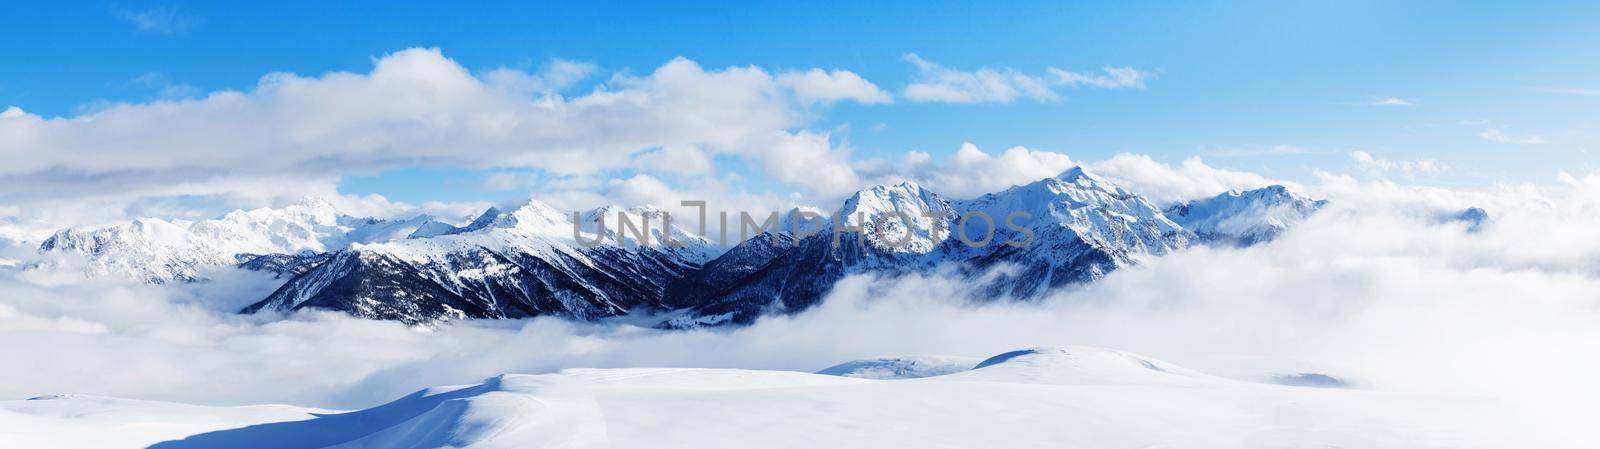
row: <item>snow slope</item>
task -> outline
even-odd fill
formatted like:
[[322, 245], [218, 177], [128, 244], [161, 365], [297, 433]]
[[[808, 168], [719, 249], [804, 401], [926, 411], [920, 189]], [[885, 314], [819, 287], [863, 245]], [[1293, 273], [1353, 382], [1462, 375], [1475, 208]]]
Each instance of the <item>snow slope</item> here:
[[970, 370], [981, 361], [975, 358], [925, 355], [913, 356], [885, 357], [855, 360], [830, 367], [816, 372], [821, 374], [846, 377], [872, 379], [907, 379], [937, 376]]
[[56, 395], [17, 401], [0, 401], [0, 447], [15, 448], [143, 448], [180, 435], [192, 435], [222, 429], [238, 428], [261, 423], [309, 420], [329, 411], [281, 405], [271, 405], [236, 407], [212, 407], [87, 395]]
[[31, 448], [362, 448], [367, 449], [605, 447], [634, 448], [815, 448], [1035, 447], [1046, 448], [1146, 448], [1155, 447], [1276, 448], [1497, 447], [1504, 442], [1486, 439], [1481, 421], [1496, 418], [1497, 404], [1486, 400], [1345, 389], [1305, 388], [1224, 380], [1137, 355], [1102, 348], [1062, 347], [1017, 351], [993, 357], [972, 370], [915, 379], [876, 380], [794, 372], [723, 369], [574, 369], [546, 375], [502, 375], [475, 385], [427, 389], [378, 407], [347, 413], [328, 413], [277, 406], [222, 408], [78, 397], [0, 403], [0, 434]]

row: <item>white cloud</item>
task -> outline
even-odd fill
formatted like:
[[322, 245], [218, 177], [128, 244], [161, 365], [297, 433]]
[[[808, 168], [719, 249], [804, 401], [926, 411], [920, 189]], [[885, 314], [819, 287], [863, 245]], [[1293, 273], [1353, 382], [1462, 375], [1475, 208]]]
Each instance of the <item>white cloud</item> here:
[[[824, 136], [802, 130], [813, 115], [803, 101], [880, 100], [860, 88], [870, 84], [846, 71], [825, 72], [826, 83], [778, 81], [811, 79], [809, 72], [772, 74], [754, 66], [708, 70], [687, 59], [675, 59], [642, 76], [616, 74], [592, 92], [570, 98], [554, 93], [592, 75], [593, 65], [556, 60], [536, 74], [498, 68], [478, 77], [434, 49], [409, 49], [378, 58], [369, 74], [338, 72], [312, 77], [281, 73], [265, 75], [252, 90], [214, 92], [198, 98], [115, 105], [82, 116], [46, 118], [12, 106], [0, 116], [0, 204], [124, 203], [148, 197], [223, 195], [269, 199], [298, 196], [309, 186], [333, 186], [341, 176], [412, 166], [532, 169], [561, 176], [586, 175], [639, 165], [679, 172], [704, 171], [711, 153], [754, 158], [778, 180], [831, 193], [854, 186], [846, 163]], [[693, 147], [706, 154], [676, 153], [693, 157], [669, 161], [636, 153]]]
[[997, 156], [986, 153], [973, 144], [965, 142], [958, 150], [943, 161], [937, 161], [927, 153], [912, 151], [899, 161], [868, 161], [858, 164], [858, 169], [874, 184], [888, 184], [906, 180], [914, 181], [950, 198], [969, 198], [1054, 176], [1076, 165], [1066, 154], [1015, 147], [1008, 149]]
[[1394, 161], [1378, 158], [1365, 151], [1357, 150], [1350, 153], [1350, 157], [1363, 169], [1391, 172], [1399, 172], [1409, 175], [1423, 173], [1436, 173], [1449, 169], [1446, 165], [1437, 161], [1429, 159]]
[[1229, 190], [1248, 190], [1276, 184], [1303, 191], [1298, 185], [1285, 181], [1272, 179], [1253, 173], [1216, 168], [1206, 164], [1198, 157], [1187, 158], [1177, 167], [1158, 162], [1146, 155], [1120, 153], [1108, 160], [1087, 165], [1091, 172], [1104, 176], [1161, 205], [1213, 196]]
[[492, 191], [505, 191], [522, 190], [532, 188], [540, 178], [537, 173], [525, 172], [495, 172], [487, 175], [482, 183], [482, 188]]
[[592, 63], [556, 59], [550, 62], [537, 73], [508, 68], [501, 68], [489, 71], [482, 76], [485, 83], [501, 90], [532, 95], [547, 95], [561, 91], [595, 75], [599, 71], [599, 67]]
[[1415, 106], [1415, 101], [1395, 97], [1382, 97], [1380, 98], [1376, 98], [1366, 104], [1376, 106]]
[[1047, 72], [1056, 77], [1055, 82], [1060, 85], [1071, 86], [1086, 86], [1109, 89], [1120, 89], [1129, 88], [1144, 89], [1146, 80], [1153, 79], [1156, 75], [1129, 67], [1103, 67], [1104, 75], [1087, 74], [1050, 67]]
[[618, 199], [617, 204], [628, 205], [639, 205], [676, 206], [684, 199], [675, 194], [672, 188], [657, 178], [647, 175], [640, 174], [624, 179], [612, 180], [607, 187], [605, 192], [608, 198]]
[[1054, 89], [1059, 86], [1115, 89], [1128, 88], [1144, 88], [1146, 80], [1153, 78], [1153, 74], [1126, 67], [1105, 67], [1103, 75], [1093, 75], [1053, 68], [1048, 69], [1050, 76], [1034, 76], [1009, 68], [993, 68], [985, 67], [972, 71], [964, 71], [948, 68], [924, 59], [915, 54], [906, 54], [903, 58], [917, 68], [916, 81], [906, 87], [904, 93], [906, 98], [921, 102], [972, 103], [1008, 103], [1021, 99], [1046, 102], [1059, 100], [1060, 96]]
[[804, 103], [830, 103], [847, 99], [864, 104], [885, 104], [893, 102], [890, 95], [872, 83], [852, 72], [840, 70], [826, 71], [814, 68], [803, 72], [784, 72], [775, 76], [778, 84], [787, 87]]
[[1491, 142], [1520, 145], [1539, 145], [1552, 143], [1543, 136], [1530, 134], [1524, 135], [1509, 134], [1499, 129], [1486, 129], [1478, 134], [1478, 137]]
[[184, 83], [176, 82], [167, 75], [157, 72], [149, 72], [135, 77], [124, 83], [124, 87], [141, 89], [155, 92], [159, 100], [177, 100], [195, 97], [201, 93], [200, 88]]
[[1545, 92], [1550, 93], [1563, 95], [1586, 96], [1600, 96], [1600, 89], [1590, 88], [1557, 88], [1555, 89], [1546, 89]]
[[199, 18], [180, 12], [175, 9], [162, 7], [141, 11], [114, 10], [113, 14], [118, 18], [134, 25], [139, 32], [153, 34], [172, 35], [183, 34], [203, 21]]
[[1054, 101], [1060, 97], [1050, 88], [1048, 81], [1007, 68], [996, 69], [984, 67], [972, 72], [965, 72], [947, 68], [923, 59], [915, 54], [907, 54], [903, 58], [918, 69], [917, 81], [907, 86], [904, 93], [906, 97], [914, 101], [960, 103], [1009, 103], [1021, 97], [1039, 101]]
[[1303, 147], [1290, 145], [1276, 145], [1268, 147], [1241, 147], [1225, 148], [1206, 151], [1207, 154], [1224, 157], [1276, 156], [1283, 156], [1309, 154], [1315, 152], [1311, 149]]
[[762, 172], [782, 183], [804, 187], [824, 197], [837, 197], [852, 193], [861, 186], [861, 180], [851, 165], [848, 148], [836, 148], [831, 142], [828, 134], [804, 131], [795, 133], [773, 133], [760, 145], [761, 149], [751, 155]]
[[634, 166], [641, 169], [653, 171], [689, 175], [706, 174], [711, 172], [713, 168], [713, 162], [710, 155], [696, 147], [687, 145], [670, 145], [665, 147], [650, 150], [636, 154], [634, 158]]

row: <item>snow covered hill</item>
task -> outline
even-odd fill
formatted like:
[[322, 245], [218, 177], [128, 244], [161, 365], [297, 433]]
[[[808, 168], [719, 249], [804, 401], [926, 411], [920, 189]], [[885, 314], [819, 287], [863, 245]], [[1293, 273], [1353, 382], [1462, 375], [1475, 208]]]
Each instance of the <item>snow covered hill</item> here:
[[80, 396], [61, 396], [0, 403], [0, 434], [17, 447], [52, 449], [362, 448], [369, 449], [614, 447], [619, 448], [792, 447], [891, 448], [959, 447], [1122, 448], [1177, 447], [1279, 448], [1504, 447], [1485, 433], [1504, 428], [1481, 423], [1509, 423], [1500, 404], [1484, 399], [1344, 389], [1305, 388], [1220, 379], [1136, 354], [1092, 347], [1056, 347], [1007, 352], [974, 367], [922, 378], [877, 380], [795, 372], [724, 369], [569, 369], [553, 375], [500, 375], [474, 385], [431, 388], [376, 407], [350, 412], [333, 412], [282, 406], [210, 407]]

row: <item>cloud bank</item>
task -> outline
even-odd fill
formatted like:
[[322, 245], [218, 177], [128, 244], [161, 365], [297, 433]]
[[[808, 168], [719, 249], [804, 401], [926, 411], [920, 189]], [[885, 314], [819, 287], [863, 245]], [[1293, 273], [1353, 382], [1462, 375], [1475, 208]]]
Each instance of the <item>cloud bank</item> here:
[[264, 183], [328, 182], [341, 176], [409, 166], [512, 167], [544, 170], [555, 174], [586, 174], [638, 164], [633, 155], [653, 148], [686, 147], [749, 158], [772, 170], [797, 161], [816, 165], [824, 177], [803, 177], [779, 171], [784, 182], [831, 193], [848, 167], [824, 134], [803, 131], [811, 106], [842, 101], [888, 103], [885, 92], [851, 72], [815, 70], [771, 73], [755, 66], [707, 69], [687, 59], [675, 59], [642, 76], [617, 74], [589, 93], [567, 98], [558, 92], [594, 72], [593, 66], [559, 61], [537, 74], [501, 68], [477, 76], [434, 49], [409, 49], [377, 58], [370, 73], [335, 72], [313, 77], [282, 73], [266, 75], [249, 91], [217, 91], [200, 98], [116, 105], [82, 116], [49, 119], [12, 106], [0, 114], [0, 156], [9, 162], [0, 168], [0, 202], [14, 203], [47, 199], [198, 195], [260, 190]]

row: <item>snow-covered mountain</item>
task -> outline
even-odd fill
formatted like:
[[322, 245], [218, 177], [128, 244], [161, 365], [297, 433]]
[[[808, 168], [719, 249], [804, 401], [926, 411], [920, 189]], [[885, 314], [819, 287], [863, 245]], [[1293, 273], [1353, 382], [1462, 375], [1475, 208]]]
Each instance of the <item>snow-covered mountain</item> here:
[[[967, 261], [972, 269], [983, 270], [1003, 264], [1016, 267], [1017, 272], [999, 275], [987, 288], [993, 295], [1027, 298], [1036, 296], [1051, 288], [1096, 280], [1117, 269], [1136, 264], [1144, 258], [1165, 255], [1186, 247], [1193, 238], [1192, 234], [1163, 215], [1162, 211], [1146, 199], [1107, 180], [1075, 167], [1057, 176], [955, 204], [969, 224], [963, 229], [966, 242], [981, 242], [989, 232], [988, 222], [976, 217], [985, 215], [994, 221], [992, 243], [976, 247], [957, 241], [951, 242], [952, 251]], [[1027, 244], [1012, 245], [1006, 243], [1031, 241]], [[1017, 213], [1015, 222], [1006, 219]]]
[[661, 314], [661, 327], [682, 328], [747, 323], [767, 314], [793, 313], [817, 304], [842, 277], [863, 273], [891, 276], [948, 269], [983, 285], [984, 298], [1034, 298], [1054, 288], [1094, 281], [1113, 271], [1182, 249], [1195, 241], [1245, 245], [1265, 241], [1308, 217], [1324, 204], [1275, 186], [1246, 192], [1230, 192], [1163, 210], [1137, 194], [1078, 167], [1059, 175], [971, 199], [953, 201], [914, 183], [876, 186], [855, 193], [829, 215], [817, 209], [797, 209], [776, 215], [774, 226], [726, 250], [670, 221], [667, 213], [657, 208], [608, 206], [575, 214], [532, 200], [517, 207], [490, 208], [469, 223], [459, 226], [424, 215], [401, 221], [342, 216], [326, 202], [310, 200], [284, 208], [237, 211], [216, 219], [193, 222], [141, 219], [125, 225], [60, 231], [39, 247], [42, 254], [81, 254], [94, 274], [126, 274], [153, 283], [200, 280], [206, 267], [231, 266], [274, 273], [285, 281], [281, 288], [243, 311], [320, 309], [342, 311], [361, 317], [417, 323], [455, 318], [515, 318], [547, 315], [589, 320], [642, 311]]
[[1208, 243], [1239, 246], [1247, 246], [1273, 239], [1280, 233], [1301, 222], [1326, 205], [1326, 200], [1315, 200], [1295, 193], [1278, 184], [1266, 187], [1248, 191], [1229, 191], [1214, 197], [1176, 205], [1166, 210], [1166, 215]]
[[220, 218], [190, 222], [143, 217], [126, 224], [84, 229], [74, 228], [59, 231], [39, 245], [41, 255], [68, 254], [85, 258], [87, 274], [95, 276], [126, 275], [151, 283], [201, 280], [202, 270], [208, 267], [233, 265], [259, 255], [319, 253], [342, 248], [353, 243], [379, 242], [405, 237], [434, 218], [424, 215], [404, 220], [383, 220], [340, 215], [329, 202], [313, 198], [282, 208], [266, 208], [231, 212]]
[[[1054, 287], [1095, 280], [1116, 269], [1137, 263], [1143, 257], [1163, 255], [1185, 247], [1192, 236], [1145, 199], [1104, 179], [1075, 168], [1060, 175], [966, 201], [951, 202], [913, 183], [876, 187], [855, 193], [833, 217], [842, 224], [793, 243], [753, 239], [729, 251], [723, 258], [737, 258], [740, 275], [693, 273], [683, 282], [696, 282], [692, 289], [675, 285], [669, 292], [689, 292], [695, 299], [673, 302], [699, 304], [662, 324], [674, 328], [748, 322], [763, 314], [799, 311], [816, 303], [845, 275], [867, 272], [890, 275], [930, 270], [953, 264], [975, 279], [1002, 265], [1016, 268], [990, 279], [986, 289], [995, 297], [1030, 298]], [[720, 257], [701, 270], [716, 270], [722, 263]], [[909, 237], [902, 216], [912, 218]], [[717, 282], [697, 282], [701, 278], [715, 278]], [[768, 262], [755, 267], [763, 257]]]
[[761, 236], [747, 240], [670, 287], [668, 292], [680, 296], [667, 299], [670, 303], [693, 306], [663, 323], [663, 327], [681, 328], [749, 322], [764, 314], [800, 311], [813, 305], [840, 279], [850, 274], [866, 272], [894, 273], [926, 268], [936, 255], [931, 256], [948, 238], [957, 214], [941, 196], [910, 182], [891, 186], [879, 186], [858, 192], [846, 200], [817, 234], [801, 237], [785, 233]]
[[1441, 213], [1434, 220], [1443, 223], [1459, 223], [1465, 225], [1468, 232], [1479, 232], [1491, 218], [1485, 209], [1473, 206], [1459, 211]]
[[57, 232], [42, 243], [39, 249], [41, 253], [57, 252], [84, 256], [87, 263], [86, 269], [90, 275], [124, 274], [151, 283], [163, 283], [171, 281], [192, 281], [200, 278], [200, 268], [227, 264], [233, 259], [227, 251], [189, 231], [183, 224], [152, 218], [142, 218], [127, 224], [87, 230], [70, 229]]
[[[674, 225], [666, 226], [658, 209], [606, 207], [583, 214], [575, 227], [572, 216], [539, 201], [530, 201], [513, 210], [492, 209], [468, 226], [433, 237], [392, 240], [373, 244], [356, 244], [328, 256], [327, 260], [291, 279], [268, 297], [244, 310], [247, 314], [262, 310], [289, 311], [310, 308], [345, 311], [356, 316], [416, 323], [451, 318], [516, 318], [549, 315], [585, 320], [625, 314], [636, 308], [662, 310], [670, 308], [661, 302], [666, 284], [701, 266], [712, 254], [709, 242]], [[663, 244], [664, 237], [681, 246]]]

